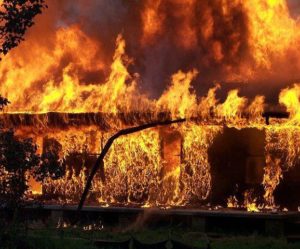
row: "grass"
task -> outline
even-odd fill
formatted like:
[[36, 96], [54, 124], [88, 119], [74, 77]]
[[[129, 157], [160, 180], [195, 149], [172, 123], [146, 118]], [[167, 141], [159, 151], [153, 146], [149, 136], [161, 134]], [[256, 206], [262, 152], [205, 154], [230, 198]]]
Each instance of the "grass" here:
[[67, 238], [61, 238], [41, 237], [40, 238], [34, 237], [28, 237], [27, 240], [30, 249], [96, 249], [96, 247], [94, 247], [92, 242], [85, 240], [81, 239]]
[[[234, 237], [230, 238], [224, 238], [212, 241], [211, 246], [212, 249], [300, 249], [300, 244], [289, 244], [283, 239], [275, 239], [259, 237]], [[90, 241], [82, 239], [66, 238], [62, 238], [40, 237], [41, 238], [33, 237], [28, 237], [26, 241], [29, 241], [30, 249], [95, 249], [95, 248]], [[191, 243], [197, 248], [206, 248], [205, 243], [201, 243]], [[152, 239], [147, 241], [148, 243], [158, 241], [156, 237], [154, 241]], [[147, 236], [148, 239], [151, 238]]]
[[239, 237], [225, 238], [214, 241], [211, 244], [212, 249], [298, 249], [300, 248], [300, 244], [299, 243], [291, 244], [286, 242], [286, 240], [282, 239], [278, 239], [252, 236], [254, 237]]
[[[161, 228], [156, 230], [142, 229], [144, 230], [123, 232], [117, 231], [83, 231], [79, 229], [64, 229], [62, 234], [56, 230], [43, 230], [34, 232], [35, 236], [41, 236], [37, 240], [32, 237], [32, 241], [35, 243], [33, 249], [37, 248], [40, 249], [53, 249], [70, 248], [75, 249], [79, 248], [86, 249], [94, 248], [89, 241], [98, 239], [116, 241], [123, 241], [128, 239], [132, 236], [140, 241], [144, 243], [153, 243], [166, 240], [170, 237], [174, 239], [197, 248], [206, 248], [207, 240], [204, 234], [191, 231], [187, 231], [179, 229], [175, 230]], [[300, 249], [300, 243], [290, 244], [283, 238], [276, 239], [254, 235], [246, 237], [228, 236], [216, 239], [210, 239], [212, 249]], [[51, 242], [44, 243], [45, 238], [52, 237]], [[58, 238], [53, 239], [54, 235]]]
[[[82, 228], [66, 228], [62, 229], [48, 228], [44, 227], [30, 230], [26, 233], [21, 230], [10, 234], [8, 243], [0, 244], [0, 249], [58, 249], [97, 249], [93, 245], [93, 240], [125, 241], [132, 237], [133, 237], [144, 243], [153, 243], [163, 241], [171, 238], [186, 244], [191, 245], [197, 248], [206, 248], [207, 238], [204, 234], [194, 231], [181, 228], [175, 228], [171, 229], [167, 227], [155, 229], [142, 229], [135, 231], [122, 231], [115, 228], [111, 228], [107, 230], [95, 231], [83, 231]], [[214, 239], [210, 239], [212, 249], [300, 249], [300, 243], [290, 244], [283, 238], [271, 238], [255, 235], [244, 237], [232, 236], [226, 235], [226, 236]]]

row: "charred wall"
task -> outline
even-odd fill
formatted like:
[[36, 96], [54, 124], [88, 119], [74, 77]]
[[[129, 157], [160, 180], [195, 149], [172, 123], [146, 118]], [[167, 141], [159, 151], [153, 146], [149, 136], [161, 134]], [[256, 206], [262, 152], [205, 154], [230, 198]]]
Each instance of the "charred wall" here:
[[[207, 151], [201, 150], [196, 146], [190, 149], [195, 155], [201, 157], [201, 153], [207, 153], [209, 166], [210, 182], [209, 197], [197, 189], [204, 188], [209, 182], [199, 183], [203, 179], [195, 177], [196, 172], [205, 166], [200, 164], [206, 161], [199, 161], [192, 162], [198, 165], [192, 169], [185, 154], [184, 147], [186, 138], [178, 127], [166, 127], [156, 130], [159, 136], [160, 156], [162, 160], [162, 167], [158, 175], [161, 182], [155, 191], [149, 191], [150, 185], [139, 194], [144, 197], [139, 199], [135, 193], [128, 194], [137, 202], [151, 199], [160, 198], [161, 203], [178, 203], [182, 195], [189, 196], [189, 204], [196, 205], [210, 204], [226, 206], [227, 198], [234, 195], [242, 201], [244, 192], [250, 189], [257, 198], [259, 202], [263, 203], [264, 189], [262, 184], [265, 172], [266, 161], [265, 154], [266, 133], [264, 129], [250, 128], [239, 129], [224, 127], [214, 138]], [[14, 127], [18, 136], [25, 137], [32, 137], [39, 146], [39, 154], [53, 147], [65, 154], [66, 165], [71, 172], [71, 177], [79, 176], [84, 166], [86, 175], [93, 165], [105, 142], [112, 133], [112, 121], [102, 114], [88, 114], [72, 115], [51, 113], [47, 115], [27, 115], [22, 114], [5, 116], [5, 123], [7, 127]], [[274, 193], [276, 203], [289, 208], [296, 209], [300, 202], [300, 196], [297, 190], [300, 186], [300, 175], [299, 164], [283, 172], [283, 175]], [[129, 117], [120, 115], [119, 121], [114, 123], [120, 126], [131, 125], [132, 118], [145, 120], [145, 116], [135, 114]], [[137, 178], [143, 168], [137, 168], [134, 172]], [[64, 148], [66, 140], [68, 136], [68, 149]], [[121, 199], [125, 202], [128, 197], [122, 195]], [[162, 192], [162, 197], [158, 197], [157, 191]], [[134, 187], [138, 185], [139, 181], [132, 183]], [[197, 126], [201, 131], [206, 126]], [[152, 115], [146, 115], [150, 121]], [[150, 192], [156, 193], [150, 198]], [[80, 190], [76, 189], [77, 194], [80, 195]], [[32, 185], [36, 187], [36, 182]], [[51, 190], [47, 192], [51, 195]], [[188, 185], [190, 186], [184, 189]]]
[[219, 134], [209, 150], [209, 158], [211, 166], [212, 182], [211, 201], [215, 204], [225, 205], [228, 197], [234, 195], [241, 199], [244, 192], [249, 189], [253, 189], [261, 195], [263, 191], [261, 184], [263, 180], [265, 161], [264, 151], [265, 141], [265, 136], [264, 132], [257, 129], [251, 128], [239, 130], [232, 128], [225, 128], [222, 134]]

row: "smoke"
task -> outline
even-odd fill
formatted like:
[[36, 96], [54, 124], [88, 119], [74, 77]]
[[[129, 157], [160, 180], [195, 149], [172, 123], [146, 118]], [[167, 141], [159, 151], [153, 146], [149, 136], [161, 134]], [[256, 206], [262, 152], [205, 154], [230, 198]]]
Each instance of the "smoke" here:
[[288, 0], [287, 3], [288, 3], [289, 9], [292, 15], [296, 18], [298, 18], [298, 17], [300, 13], [300, 2], [297, 0]]
[[158, 216], [157, 215], [157, 209], [155, 208], [146, 208], [148, 209], [144, 209], [143, 213], [141, 213], [137, 216], [135, 221], [130, 225], [126, 228], [122, 230], [123, 234], [125, 232], [134, 231], [138, 231], [146, 227], [147, 225], [152, 224], [158, 221], [159, 220], [154, 218]]

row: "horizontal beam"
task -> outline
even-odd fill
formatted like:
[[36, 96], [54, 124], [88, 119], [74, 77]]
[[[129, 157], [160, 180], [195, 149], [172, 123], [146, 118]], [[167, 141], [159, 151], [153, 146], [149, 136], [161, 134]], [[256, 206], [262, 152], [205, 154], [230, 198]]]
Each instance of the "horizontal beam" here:
[[[137, 112], [112, 114], [102, 113], [72, 113], [50, 112], [48, 113], [4, 113], [0, 114], [0, 117], [3, 121], [5, 127], [13, 128], [24, 127], [36, 127], [40, 129], [47, 128], [64, 128], [82, 126], [92, 126], [94, 125], [105, 131], [114, 128], [137, 125], [154, 122], [158, 120], [163, 121], [172, 119], [170, 113], [162, 112], [157, 114], [153, 113], [141, 113]], [[266, 119], [266, 124], [269, 124], [270, 118], [283, 119], [289, 118], [289, 112], [263, 112], [262, 117]], [[218, 125], [218, 121], [215, 122], [213, 117], [207, 120], [207, 124]], [[192, 117], [191, 120], [197, 122], [202, 121], [202, 117]], [[247, 120], [247, 115], [242, 115], [243, 119]]]

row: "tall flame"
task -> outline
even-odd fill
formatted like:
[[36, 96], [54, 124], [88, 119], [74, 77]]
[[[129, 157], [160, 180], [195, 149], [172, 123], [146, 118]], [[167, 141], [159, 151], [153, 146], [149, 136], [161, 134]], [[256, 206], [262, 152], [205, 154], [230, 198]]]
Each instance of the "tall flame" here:
[[163, 109], [171, 112], [173, 118], [178, 117], [185, 117], [196, 108], [196, 94], [190, 91], [192, 87], [191, 82], [196, 76], [198, 72], [195, 69], [187, 73], [180, 71], [172, 76], [172, 84], [168, 90], [164, 92], [156, 104]]
[[[278, 66], [286, 65], [291, 58], [295, 61], [291, 67], [296, 76], [300, 68], [299, 51], [300, 38], [298, 21], [292, 18], [285, 0], [229, 0], [215, 1], [177, 0], [147, 0], [141, 3], [136, 38], [125, 28], [122, 34], [114, 33], [115, 49], [111, 58], [107, 58], [107, 41], [88, 34], [81, 24], [59, 25], [46, 45], [30, 39], [6, 57], [0, 64], [0, 92], [13, 103], [5, 110], [9, 113], [23, 112], [38, 113], [58, 112], [81, 113], [91, 112], [108, 114], [109, 118], [102, 120], [112, 125], [105, 129], [90, 125], [84, 132], [78, 127], [61, 130], [41, 124], [39, 128], [47, 133], [47, 137], [60, 141], [64, 158], [76, 152], [97, 154], [101, 150], [101, 146], [113, 132], [131, 124], [136, 124], [130, 113], [142, 119], [142, 114], [153, 115], [157, 121], [161, 113], [170, 118], [188, 118], [185, 124], [169, 127], [171, 141], [163, 141], [164, 130], [154, 129], [117, 139], [105, 159], [106, 184], [102, 183], [98, 178], [93, 181], [92, 193], [100, 203], [113, 204], [118, 203], [150, 206], [155, 205], [183, 205], [208, 200], [211, 190], [211, 167], [208, 154], [210, 147], [225, 126], [239, 129], [252, 127], [265, 131], [265, 161], [262, 185], [264, 189], [264, 206], [270, 208], [276, 205], [274, 193], [284, 174], [297, 164], [300, 151], [300, 83], [282, 90], [279, 95], [279, 103], [285, 107], [291, 118], [285, 121], [274, 119], [269, 126], [265, 125], [263, 115], [267, 105], [265, 96], [259, 95], [251, 99], [241, 95], [239, 89], [230, 89], [224, 102], [217, 98], [217, 91], [221, 91], [221, 83], [209, 89], [206, 96], [198, 96], [199, 82], [209, 74], [223, 77], [223, 81], [242, 79], [242, 82], [268, 76], [285, 74], [288, 69]], [[84, 161], [78, 171], [68, 165], [65, 177], [55, 181], [47, 179], [43, 184], [43, 192], [49, 194], [53, 193], [66, 202], [75, 202], [84, 187], [88, 167]], [[171, 80], [155, 99], [143, 92], [140, 83], [145, 83], [142, 75], [144, 70], [160, 65]], [[252, 196], [251, 190], [246, 190], [242, 204], [250, 211], [257, 211], [258, 198]], [[159, 64], [161, 57], [149, 56], [152, 52], [164, 56], [166, 43], [170, 51], [167, 58], [168, 65]], [[23, 127], [18, 135], [38, 135], [37, 140], [43, 140], [40, 133]], [[228, 200], [229, 206], [238, 206], [237, 197], [230, 196]], [[119, 114], [123, 114], [128, 123], [119, 121]], [[169, 155], [163, 155], [161, 147], [170, 145], [164, 152]], [[183, 59], [176, 62], [172, 60], [180, 55]], [[128, 56], [127, 52], [137, 56], [133, 59]], [[173, 128], [178, 130], [175, 135]], [[163, 79], [159, 84], [164, 85]]]
[[292, 88], [288, 88], [284, 89], [280, 92], [279, 99], [279, 103], [284, 105], [289, 113], [290, 113], [291, 121], [293, 123], [297, 125], [299, 125], [300, 117], [300, 86], [299, 84], [295, 84]]
[[249, 42], [254, 54], [254, 59], [258, 67], [262, 66], [270, 70], [272, 66], [272, 59], [278, 58], [283, 59], [288, 49], [295, 45], [299, 45], [299, 30], [297, 22], [290, 16], [286, 0], [267, 0], [263, 1], [257, 0], [253, 1], [249, 0], [245, 2], [245, 7], [249, 16], [250, 26], [250, 40]]

